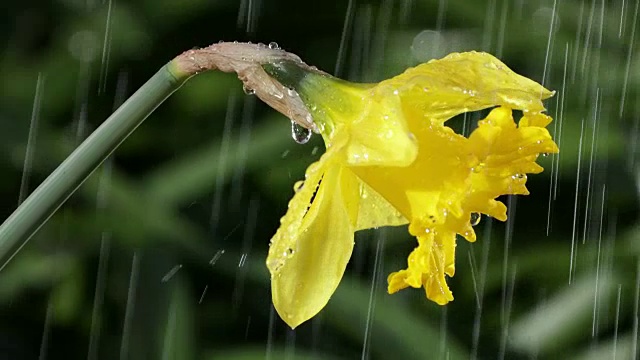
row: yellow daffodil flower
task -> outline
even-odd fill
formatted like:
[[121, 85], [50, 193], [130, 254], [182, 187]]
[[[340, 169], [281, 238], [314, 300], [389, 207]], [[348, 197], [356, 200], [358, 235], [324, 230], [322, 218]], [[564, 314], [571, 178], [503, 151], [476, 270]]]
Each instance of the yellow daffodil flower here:
[[[506, 221], [506, 205], [494, 199], [505, 194], [529, 194], [525, 185], [527, 173], [538, 173], [543, 170], [535, 161], [540, 153], [557, 153], [558, 149], [546, 128], [552, 119], [545, 114], [541, 100], [554, 95], [539, 84], [515, 73], [493, 56], [483, 52], [457, 53], [414, 67], [391, 79], [375, 84], [354, 84], [285, 61], [266, 65], [264, 70], [283, 84], [296, 90], [309, 110], [327, 148], [326, 153], [307, 169], [303, 185], [298, 187], [280, 227], [271, 241], [267, 264], [272, 276], [272, 293], [274, 306], [284, 321], [293, 328], [317, 314], [327, 303], [341, 280], [354, 247], [354, 232], [362, 229], [409, 224], [409, 232], [417, 238], [418, 245], [408, 257], [408, 267], [388, 276], [388, 292], [393, 293], [407, 287], [424, 288], [428, 298], [441, 305], [454, 300], [444, 277], [454, 275], [456, 234], [471, 242], [476, 240], [471, 218], [483, 214]], [[494, 107], [467, 139], [446, 126], [446, 121], [458, 114]], [[520, 110], [523, 114], [516, 125], [511, 110]]]

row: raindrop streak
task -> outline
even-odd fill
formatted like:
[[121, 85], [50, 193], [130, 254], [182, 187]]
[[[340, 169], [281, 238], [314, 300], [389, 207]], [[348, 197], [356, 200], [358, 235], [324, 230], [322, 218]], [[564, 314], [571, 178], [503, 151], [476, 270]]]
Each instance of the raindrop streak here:
[[372, 323], [372, 316], [375, 306], [375, 297], [379, 275], [382, 270], [382, 260], [381, 262], [383, 248], [386, 237], [383, 231], [378, 231], [377, 236], [377, 240], [374, 264], [372, 277], [370, 291], [365, 330], [363, 345], [361, 356], [362, 360], [369, 358], [370, 330]]
[[33, 105], [26, 148], [21, 183], [19, 192], [18, 205], [22, 203], [26, 197], [28, 190], [28, 185], [32, 166], [33, 158], [36, 142], [36, 137], [38, 129], [39, 116], [42, 100], [42, 95], [44, 80], [42, 73], [39, 73], [37, 79]]
[[51, 326], [51, 321], [53, 313], [53, 304], [50, 297], [45, 317], [44, 328], [42, 337], [41, 342], [39, 354], [39, 360], [46, 360], [47, 356], [47, 352], [50, 332]]
[[240, 4], [237, 21], [237, 26], [240, 30], [245, 24], [245, 33], [249, 34], [254, 32], [257, 26], [257, 18], [256, 13], [258, 13], [261, 5], [261, 0], [242, 0]]
[[592, 338], [595, 338], [597, 336], [598, 324], [598, 312], [600, 305], [598, 298], [600, 284], [599, 277], [600, 279], [601, 257], [602, 227], [603, 221], [604, 207], [606, 192], [606, 186], [603, 185], [602, 192], [602, 198], [600, 220], [600, 235], [598, 238], [597, 250], [596, 267], [596, 274], [594, 292], [594, 304], [592, 318]]
[[312, 131], [300, 125], [293, 121], [291, 121], [291, 134], [293, 139], [299, 144], [305, 144], [309, 141], [312, 136]]
[[239, 261], [238, 266], [239, 268], [243, 266], [244, 266], [245, 261], [246, 263], [247, 254], [242, 254]]
[[585, 244], [587, 236], [587, 227], [589, 224], [589, 219], [591, 211], [591, 206], [593, 201], [592, 196], [592, 179], [594, 174], [593, 167], [596, 149], [596, 137], [598, 126], [599, 111], [601, 99], [600, 96], [600, 90], [599, 87], [596, 91], [596, 97], [595, 106], [592, 124], [593, 127], [592, 134], [589, 161], [589, 167], [587, 181], [587, 188], [585, 204], [585, 209], [583, 231], [583, 238], [582, 243]]
[[[487, 221], [486, 225], [484, 229], [483, 239], [486, 239], [483, 244], [483, 250], [481, 267], [478, 276], [478, 285], [474, 284], [474, 289], [476, 289], [476, 293], [477, 307], [474, 318], [474, 323], [472, 335], [472, 346], [470, 358], [473, 359], [477, 359], [478, 357], [479, 342], [483, 307], [484, 292], [485, 286], [488, 262], [491, 240], [492, 221]], [[473, 277], [474, 281], [477, 278]]]
[[442, 305], [441, 309], [440, 332], [440, 344], [439, 355], [440, 353], [439, 359], [446, 359], [447, 357], [447, 319], [447, 307]]
[[500, 22], [498, 36], [496, 52], [496, 57], [501, 58], [502, 57], [506, 28], [507, 12], [509, 1], [504, 1], [502, 7], [500, 18]]
[[252, 247], [252, 241], [254, 237], [260, 204], [260, 202], [256, 195], [250, 199], [248, 206], [243, 238], [242, 243], [242, 251], [238, 265], [238, 268], [236, 272], [235, 287], [232, 294], [232, 305], [235, 312], [240, 306], [244, 291], [244, 285], [248, 269], [244, 265], [249, 254], [250, 254]]
[[573, 61], [571, 69], [572, 69], [571, 80], [571, 84], [575, 83], [576, 75], [578, 67], [578, 60], [580, 48], [580, 39], [582, 31], [583, 25], [584, 13], [585, 3], [584, 1], [580, 3], [580, 10], [577, 18], [578, 22], [575, 41], [574, 42], [575, 46], [573, 50]]
[[349, 0], [346, 13], [343, 27], [341, 37], [334, 73], [334, 76], [340, 77], [344, 59], [345, 57], [345, 50], [347, 43], [347, 39], [350, 35], [352, 26], [354, 11], [354, 0]]
[[113, 5], [113, 0], [109, 0], [106, 21], [105, 30], [103, 42], [103, 48], [101, 60], [101, 67], [99, 81], [99, 87], [98, 92], [100, 94], [106, 90], [106, 81], [111, 44], [111, 17]]
[[162, 282], [167, 282], [182, 268], [182, 264], [180, 264], [175, 266], [165, 275], [164, 275], [161, 281]]
[[489, 0], [487, 6], [485, 15], [483, 32], [482, 47], [483, 51], [491, 52], [492, 41], [491, 36], [493, 32], [493, 25], [495, 22], [494, 18], [496, 11], [496, 0]]
[[[632, 55], [636, 28], [637, 26], [639, 8], [640, 4], [640, 0], [636, 0], [634, 13], [633, 18], [630, 38], [629, 42], [625, 72], [625, 75], [623, 79], [622, 94], [620, 104], [619, 112], [619, 116], [622, 117], [625, 101], [627, 90]], [[622, 26], [622, 23], [619, 25]]]
[[[565, 45], [563, 76], [561, 91], [558, 98], [559, 105], [556, 109], [556, 117], [558, 121], [554, 122], [554, 131], [553, 136], [559, 149], [561, 149], [562, 143], [562, 133], [564, 113], [564, 106], [566, 90], [567, 69], [569, 49], [569, 45], [568, 41]], [[553, 203], [557, 199], [558, 179], [560, 159], [560, 154], [558, 153], [552, 158], [549, 193], [548, 208], [546, 234], [548, 237], [551, 231], [551, 220], [553, 209]]]
[[[101, 236], [100, 249], [94, 294], [94, 298], [90, 329], [90, 335], [87, 359], [98, 359], [98, 347], [102, 324], [103, 306], [106, 287], [108, 265], [111, 246], [111, 232], [104, 230]], [[107, 206], [108, 193], [110, 187], [111, 173], [113, 161], [109, 158], [103, 168], [99, 183], [96, 204], [98, 215], [101, 216]]]
[[201, 304], [203, 300], [208, 289], [208, 285], [207, 284], [204, 288], [204, 289], [199, 299], [198, 304]]
[[119, 360], [127, 360], [129, 353], [129, 345], [133, 323], [133, 316], [135, 309], [138, 281], [140, 269], [140, 259], [138, 254], [134, 252], [131, 265], [131, 268], [125, 313], [123, 323], [123, 327]]
[[616, 359], [616, 354], [618, 338], [619, 321], [620, 309], [620, 304], [621, 296], [622, 284], [621, 286], [619, 283], [617, 292], [616, 309], [616, 313], [614, 323], [613, 349], [612, 358], [612, 359]]
[[175, 299], [171, 299], [170, 302], [167, 319], [167, 323], [164, 334], [163, 346], [162, 355], [162, 360], [168, 360], [178, 358], [177, 346], [176, 345], [177, 340], [176, 339], [177, 315], [177, 311], [178, 303]]
[[372, 12], [370, 6], [362, 5], [359, 10], [355, 19], [352, 39], [350, 60], [349, 67], [349, 72], [346, 78], [357, 80], [362, 80], [362, 73], [364, 68], [366, 72], [369, 67], [370, 34], [372, 33], [371, 22]]
[[625, 4], [625, 0], [622, 0], [621, 11], [620, 16], [620, 20], [619, 29], [618, 38], [621, 38], [623, 34], [624, 25], [626, 18], [625, 10], [626, 6]]
[[220, 250], [216, 252], [216, 253], [213, 257], [209, 262], [209, 265], [213, 266], [225, 252], [225, 250]]
[[235, 160], [234, 172], [232, 177], [229, 201], [234, 210], [240, 210], [235, 208], [239, 204], [241, 203], [244, 181], [244, 177], [251, 140], [251, 135], [253, 126], [252, 122], [254, 117], [254, 111], [256, 103], [256, 97], [244, 97], [242, 120], [240, 130], [239, 138], [236, 143]]
[[516, 264], [514, 264], [511, 273], [511, 278], [509, 283], [506, 289], [506, 301], [503, 302], [503, 308], [501, 320], [501, 334], [500, 347], [498, 359], [500, 360], [504, 360], [506, 355], [506, 351], [508, 340], [509, 326], [511, 314], [511, 310], [513, 302], [513, 295], [514, 293], [517, 268]]
[[[516, 217], [517, 196], [509, 195], [507, 199], [507, 222], [505, 227], [504, 244], [503, 253], [502, 276], [501, 310], [500, 317], [503, 331], [506, 331], [505, 328], [508, 321], [510, 308], [508, 290], [508, 285], [507, 281], [509, 264], [510, 249], [510, 245], [513, 239], [513, 235]], [[487, 233], [488, 236], [491, 233]]]
[[223, 186], [225, 182], [224, 178], [221, 174], [225, 173], [229, 156], [229, 149], [231, 142], [231, 130], [234, 118], [235, 100], [233, 92], [228, 99], [224, 125], [217, 164], [217, 173], [211, 212], [211, 215], [209, 223], [211, 228], [211, 233], [215, 234], [217, 229], [221, 208], [223, 192]]
[[574, 271], [575, 261], [577, 257], [576, 239], [577, 235], [577, 230], [578, 204], [579, 194], [580, 176], [580, 172], [582, 160], [582, 154], [584, 131], [584, 119], [582, 119], [581, 126], [578, 148], [578, 158], [576, 174], [576, 185], [575, 189], [574, 210], [574, 214], [572, 230], [571, 250], [570, 257], [569, 280], [569, 284], [571, 284]]
[[[545, 56], [545, 60], [542, 79], [542, 85], [544, 86], [546, 82], [547, 73], [551, 52], [551, 45], [554, 38], [554, 25], [556, 21], [557, 0], [554, 0], [550, 22], [546, 51]], [[541, 97], [542, 95], [542, 89], [541, 91]]]
[[[558, 131], [557, 135], [554, 133], [558, 148], [561, 149], [562, 147], [562, 141], [564, 121], [564, 108], [566, 96], [567, 68], [568, 64], [569, 52], [569, 45], [568, 41], [565, 45], [565, 58], [563, 72], [563, 77], [560, 97], [560, 114], [557, 121]], [[562, 154], [559, 153], [554, 155], [555, 165], [555, 176], [554, 184], [555, 182], [553, 198], [555, 201], [557, 197], [558, 183], [559, 169], [560, 161]]]
[[284, 354], [285, 354], [284, 359], [293, 359], [295, 358], [296, 340], [296, 334], [295, 330], [288, 328], [286, 332], [286, 336]]
[[266, 349], [265, 360], [271, 360], [271, 356], [273, 344], [274, 331], [275, 323], [275, 308], [271, 302], [270, 305], [269, 320], [268, 329]]
[[639, 313], [640, 293], [640, 259], [637, 263], [636, 280], [635, 294], [634, 301], [633, 321], [632, 344], [632, 349], [633, 359], [637, 359], [638, 351], [637, 345], [638, 339], [638, 331], [639, 321], [638, 317]]
[[393, 13], [395, 1], [389, 0], [383, 0], [379, 7], [377, 18], [375, 20], [375, 33], [372, 39], [371, 55], [367, 54], [365, 58], [369, 58], [372, 59], [371, 64], [371, 72], [367, 73], [368, 77], [363, 80], [368, 81], [373, 81], [372, 74], [377, 74], [381, 73], [382, 67], [385, 60], [385, 46], [387, 43], [387, 39], [391, 22], [391, 18]]
[[[94, 300], [92, 314], [89, 346], [87, 359], [98, 359], [98, 345], [101, 332], [102, 322], [102, 314], [105, 292], [109, 257], [111, 246], [111, 232], [107, 229], [103, 229], [100, 245], [100, 250], [94, 295]], [[104, 164], [99, 182], [96, 200], [96, 209], [100, 217], [108, 205], [109, 191], [111, 187], [111, 177], [113, 165], [113, 157], [108, 157]], [[113, 107], [113, 112], [123, 103], [125, 99], [128, 77], [126, 72], [121, 72], [118, 78]]]

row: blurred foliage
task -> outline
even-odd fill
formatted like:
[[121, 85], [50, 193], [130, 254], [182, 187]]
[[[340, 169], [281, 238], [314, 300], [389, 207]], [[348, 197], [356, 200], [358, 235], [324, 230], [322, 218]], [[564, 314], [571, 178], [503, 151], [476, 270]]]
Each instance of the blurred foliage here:
[[[348, 274], [325, 311], [293, 332], [280, 321], [270, 304], [269, 279], [264, 262], [269, 241], [306, 166], [323, 152], [318, 138], [303, 146], [292, 141], [287, 120], [243, 92], [234, 75], [213, 73], [195, 77], [155, 112], [0, 273], [0, 353], [2, 358], [93, 359], [323, 359], [344, 358], [461, 359], [465, 358], [626, 359], [637, 356], [640, 267], [640, 225], [638, 221], [640, 73], [638, 2], [484, 0], [349, 1], [329, 3], [293, 1], [114, 1], [38, 1], [5, 3], [0, 24], [4, 46], [0, 66], [3, 79], [0, 94], [0, 213], [4, 219], [16, 208], [23, 190], [32, 190], [79, 142], [164, 63], [183, 50], [223, 40], [276, 42], [311, 64], [353, 81], [379, 81], [417, 63], [455, 51], [482, 50], [494, 53], [516, 71], [558, 92], [546, 105], [556, 120], [550, 127], [562, 153], [541, 159], [546, 172], [529, 178], [530, 196], [504, 198], [510, 207], [508, 223], [482, 219], [476, 245], [459, 240], [456, 277], [450, 281], [456, 300], [444, 308], [427, 301], [419, 289], [390, 296], [385, 293], [387, 273], [402, 268], [415, 242], [402, 227], [359, 233]], [[477, 115], [460, 120], [467, 132], [474, 126]]]

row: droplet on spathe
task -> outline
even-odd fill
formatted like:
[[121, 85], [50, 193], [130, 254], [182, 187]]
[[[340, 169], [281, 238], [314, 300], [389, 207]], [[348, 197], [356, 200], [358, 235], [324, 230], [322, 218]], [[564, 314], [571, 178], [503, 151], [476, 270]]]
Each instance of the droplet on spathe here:
[[526, 174], [519, 173], [517, 174], [512, 175], [512, 179], [516, 180], [521, 179], [526, 179]]
[[485, 167], [485, 163], [481, 162], [475, 166], [470, 169], [475, 173], [480, 173]]
[[300, 125], [293, 121], [291, 123], [291, 134], [293, 139], [299, 144], [303, 144], [307, 143], [310, 139], [312, 135], [312, 131]]
[[470, 224], [473, 226], [475, 226], [479, 224], [481, 220], [481, 214], [477, 213], [473, 212], [475, 213], [471, 213], [470, 218]]
[[547, 157], [551, 154], [547, 153], [542, 153], [541, 155], [544, 157]]
[[268, 46], [271, 49], [277, 50], [280, 49], [279, 45], [275, 42], [270, 42]]
[[250, 88], [247, 86], [243, 84], [243, 92], [248, 95], [253, 95], [255, 94], [255, 90]]
[[295, 183], [293, 188], [295, 192], [297, 192], [301, 190], [304, 184], [304, 182], [305, 181], [301, 180]]

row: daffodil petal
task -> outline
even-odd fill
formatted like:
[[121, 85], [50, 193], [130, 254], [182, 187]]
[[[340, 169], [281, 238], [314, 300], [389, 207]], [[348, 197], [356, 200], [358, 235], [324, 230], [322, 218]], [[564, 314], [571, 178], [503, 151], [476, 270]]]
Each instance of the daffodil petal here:
[[463, 53], [453, 53], [441, 59], [433, 60], [409, 69], [394, 78], [384, 81], [380, 85], [394, 86], [399, 91], [407, 117], [443, 122], [461, 113], [475, 111], [498, 105], [506, 106], [515, 109], [539, 112], [544, 110], [541, 100], [550, 97], [553, 93], [531, 80], [517, 74], [492, 55], [481, 52], [467, 52]]
[[361, 230], [386, 226], [395, 226], [407, 224], [408, 220], [390, 203], [368, 185], [364, 182], [360, 182], [360, 203], [357, 221], [356, 230]]
[[278, 255], [270, 251], [269, 258], [277, 257], [281, 260], [277, 269], [270, 267], [272, 276], [272, 297], [275, 308], [284, 321], [293, 328], [317, 314], [326, 304], [340, 282], [351, 255], [354, 244], [354, 233], [359, 201], [358, 189], [359, 181], [356, 176], [338, 163], [329, 162], [312, 204], [299, 229], [286, 233], [279, 232], [272, 243], [272, 248], [282, 249], [280, 242], [288, 243], [289, 247]]
[[418, 238], [419, 245], [412, 252], [409, 256], [407, 269], [392, 273], [388, 278], [388, 293], [394, 293], [409, 286], [415, 288], [424, 287], [427, 297], [438, 304], [443, 305], [453, 300], [453, 296], [446, 282], [445, 275], [453, 276], [454, 272], [455, 233], [447, 231], [442, 233], [437, 233], [433, 231], [425, 229], [421, 235], [416, 234]]
[[392, 88], [371, 90], [376, 93], [366, 103], [359, 118], [349, 125], [351, 127], [349, 144], [346, 148], [346, 154], [347, 166], [408, 166], [416, 159], [418, 147], [414, 137], [408, 129], [402, 110], [399, 96]]

